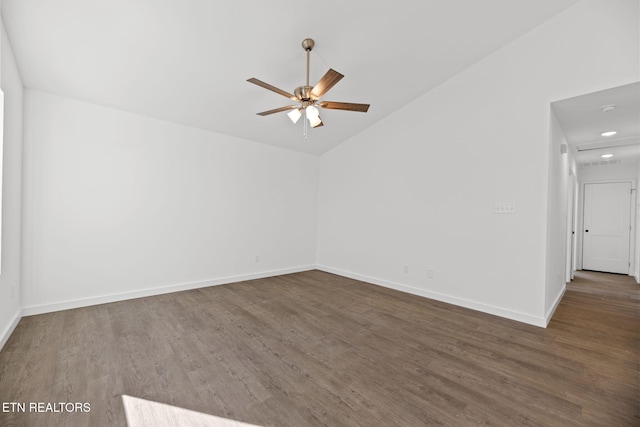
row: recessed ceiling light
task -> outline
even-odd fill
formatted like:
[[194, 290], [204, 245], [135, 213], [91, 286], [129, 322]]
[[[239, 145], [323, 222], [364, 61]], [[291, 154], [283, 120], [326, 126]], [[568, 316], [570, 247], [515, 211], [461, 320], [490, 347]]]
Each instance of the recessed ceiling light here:
[[606, 136], [604, 137], [612, 136], [618, 133], [616, 132], [618, 131], [606, 131], [601, 133], [601, 136]]
[[603, 158], [609, 158], [613, 157], [613, 154], [604, 154], [600, 156]]

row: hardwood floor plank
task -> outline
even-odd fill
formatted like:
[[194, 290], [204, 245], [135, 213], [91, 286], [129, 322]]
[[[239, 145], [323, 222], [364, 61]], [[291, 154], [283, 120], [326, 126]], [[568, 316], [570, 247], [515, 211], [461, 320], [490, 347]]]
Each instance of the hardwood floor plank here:
[[[0, 402], [90, 402], [89, 413], [0, 413], [0, 425], [37, 426], [126, 426], [122, 394], [257, 425], [272, 426], [407, 426], [430, 425], [461, 426], [493, 425], [498, 426], [634, 426], [640, 424], [639, 401], [640, 287], [633, 288], [625, 277], [587, 273], [570, 285], [547, 330], [318, 271], [311, 271], [23, 318], [0, 354]], [[599, 278], [604, 284], [602, 289], [596, 288]]]

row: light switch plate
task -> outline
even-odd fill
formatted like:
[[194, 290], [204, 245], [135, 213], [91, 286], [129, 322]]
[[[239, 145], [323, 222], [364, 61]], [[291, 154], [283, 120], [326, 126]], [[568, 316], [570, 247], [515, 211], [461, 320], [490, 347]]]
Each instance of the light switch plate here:
[[507, 202], [496, 202], [494, 206], [494, 213], [497, 214], [515, 214], [516, 212], [516, 205], [515, 203]]

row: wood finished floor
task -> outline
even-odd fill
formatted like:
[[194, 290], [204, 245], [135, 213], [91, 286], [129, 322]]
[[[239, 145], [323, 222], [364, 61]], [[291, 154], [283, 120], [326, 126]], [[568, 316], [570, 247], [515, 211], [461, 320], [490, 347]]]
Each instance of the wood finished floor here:
[[574, 280], [567, 284], [567, 289], [572, 291], [619, 298], [632, 299], [640, 300], [640, 287], [633, 277], [619, 274], [611, 274], [593, 271], [585, 271], [576, 271]]
[[22, 318], [0, 355], [0, 402], [90, 402], [90, 413], [0, 413], [0, 426], [126, 426], [122, 394], [258, 425], [268, 426], [410, 426], [433, 425], [460, 426], [639, 426], [639, 299], [567, 291], [547, 330], [317, 271], [307, 272]]

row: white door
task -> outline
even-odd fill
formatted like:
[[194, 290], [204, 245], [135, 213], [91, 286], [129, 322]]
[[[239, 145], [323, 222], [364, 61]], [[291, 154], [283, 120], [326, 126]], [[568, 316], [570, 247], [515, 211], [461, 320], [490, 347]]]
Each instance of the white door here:
[[631, 201], [631, 182], [617, 182], [615, 183], [597, 183], [585, 184], [584, 199], [583, 248], [583, 269], [615, 273], [629, 274], [630, 223]]

